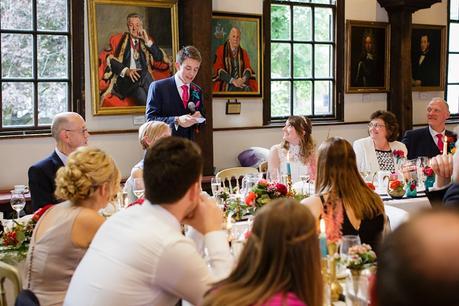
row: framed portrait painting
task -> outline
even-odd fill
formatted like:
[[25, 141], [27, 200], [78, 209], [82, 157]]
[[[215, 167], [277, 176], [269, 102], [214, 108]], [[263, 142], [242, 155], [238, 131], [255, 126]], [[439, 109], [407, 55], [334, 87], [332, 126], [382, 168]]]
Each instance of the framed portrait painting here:
[[443, 91], [445, 87], [445, 57], [446, 47], [445, 34], [446, 30], [445, 26], [426, 25], [412, 24], [411, 49], [412, 77], [412, 91]]
[[212, 23], [211, 54], [213, 54], [212, 66], [212, 83], [214, 96], [234, 97], [253, 96], [262, 96], [262, 39], [262, 28], [261, 15], [255, 15], [214, 12], [212, 19]]
[[144, 113], [148, 89], [152, 81], [168, 77], [173, 74], [173, 57], [178, 50], [178, 13], [177, 0], [88, 0], [88, 11], [90, 59], [91, 87], [93, 110], [93, 115], [116, 115], [140, 113]]
[[390, 42], [390, 25], [387, 23], [347, 20], [346, 25], [346, 92], [351, 93], [380, 92], [386, 92], [389, 88], [389, 68], [390, 60], [389, 56]]

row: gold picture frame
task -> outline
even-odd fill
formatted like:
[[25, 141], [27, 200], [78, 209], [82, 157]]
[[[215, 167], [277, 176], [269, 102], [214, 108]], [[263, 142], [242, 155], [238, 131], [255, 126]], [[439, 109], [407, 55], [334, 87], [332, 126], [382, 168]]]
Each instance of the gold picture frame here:
[[[88, 0], [88, 13], [90, 60], [91, 94], [93, 108], [92, 111], [93, 115], [124, 115], [145, 113], [146, 96], [150, 82], [154, 80], [172, 76], [174, 71], [173, 59], [178, 50], [179, 41], [178, 26], [178, 0]], [[127, 24], [128, 15], [134, 21], [141, 20], [142, 25], [137, 32], [137, 36], [130, 34]], [[127, 77], [126, 68], [133, 68], [132, 60], [136, 63], [138, 75], [137, 80]]]
[[445, 91], [445, 78], [446, 74], [445, 70], [446, 62], [446, 26], [434, 25], [412, 24], [411, 45], [412, 79], [412, 91]]
[[[212, 62], [212, 82], [213, 96], [226, 97], [262, 97], [263, 76], [262, 67], [263, 60], [262, 37], [262, 15], [219, 12], [214, 12], [212, 16], [212, 22], [211, 53], [213, 57]], [[239, 71], [235, 77], [229, 69], [235, 69], [229, 67], [231, 62], [229, 49], [231, 48], [228, 36], [232, 33], [233, 29], [238, 29], [240, 37], [240, 42], [237, 54], [233, 55], [233, 59], [236, 58], [236, 66]], [[237, 87], [224, 80], [221, 74], [223, 70], [231, 80], [244, 78], [244, 83]], [[246, 71], [251, 72], [246, 76]]]
[[390, 66], [390, 27], [389, 23], [351, 20], [346, 20], [346, 93], [363, 93], [386, 92], [389, 90]]

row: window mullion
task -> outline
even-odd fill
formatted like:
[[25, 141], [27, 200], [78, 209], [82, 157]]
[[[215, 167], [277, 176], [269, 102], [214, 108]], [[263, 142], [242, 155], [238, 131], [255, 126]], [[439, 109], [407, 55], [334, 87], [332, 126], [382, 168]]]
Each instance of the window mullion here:
[[33, 4], [32, 8], [33, 12], [32, 16], [33, 20], [33, 33], [34, 31], [33, 38], [33, 85], [34, 83], [33, 89], [34, 93], [33, 102], [33, 117], [34, 123], [33, 125], [36, 129], [38, 126], [38, 72], [38, 49], [37, 20], [37, 0], [33, 0]]

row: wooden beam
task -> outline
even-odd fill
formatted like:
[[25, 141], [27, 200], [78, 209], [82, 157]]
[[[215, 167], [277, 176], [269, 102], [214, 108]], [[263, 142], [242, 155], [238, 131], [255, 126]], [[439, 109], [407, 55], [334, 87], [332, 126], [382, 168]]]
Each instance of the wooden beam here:
[[378, 3], [387, 11], [391, 28], [390, 66], [390, 91], [387, 97], [387, 108], [397, 116], [400, 124], [401, 136], [407, 130], [412, 129], [413, 125], [413, 117], [412, 88], [411, 81], [412, 77], [411, 56], [411, 42], [412, 14], [417, 10], [431, 7], [434, 3], [441, 2], [441, 0], [378, 0]]
[[203, 90], [204, 103], [206, 110], [206, 125], [196, 137], [196, 141], [200, 146], [205, 159], [204, 164], [204, 175], [213, 175], [214, 170], [213, 165], [213, 131], [212, 108], [212, 67], [211, 38], [212, 1], [206, 0], [183, 0], [179, 2], [180, 36], [180, 47], [187, 45], [193, 45], [199, 49], [202, 57], [202, 61], [199, 72], [194, 82], [196, 82]]

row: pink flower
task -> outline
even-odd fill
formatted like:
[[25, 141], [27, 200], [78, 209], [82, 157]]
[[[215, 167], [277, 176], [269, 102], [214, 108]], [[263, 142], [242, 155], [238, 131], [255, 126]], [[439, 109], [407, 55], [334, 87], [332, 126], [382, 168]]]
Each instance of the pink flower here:
[[268, 186], [269, 183], [268, 182], [266, 179], [260, 179], [258, 182], [259, 185], [264, 186]]

